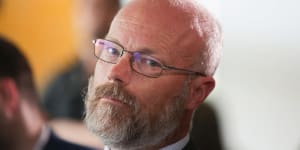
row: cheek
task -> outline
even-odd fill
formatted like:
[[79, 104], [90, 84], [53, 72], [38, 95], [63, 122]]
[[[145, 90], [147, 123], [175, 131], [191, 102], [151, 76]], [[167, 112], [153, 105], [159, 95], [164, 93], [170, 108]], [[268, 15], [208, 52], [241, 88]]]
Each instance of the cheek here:
[[137, 94], [136, 95], [141, 102], [143, 106], [143, 108], [149, 110], [149, 111], [154, 110], [159, 110], [163, 108], [169, 103], [173, 100], [174, 97], [178, 95], [181, 91], [182, 87], [181, 88], [182, 80], [172, 80], [174, 81], [166, 80], [168, 81], [157, 79], [153, 79], [153, 82], [140, 82], [144, 84], [139, 84], [133, 92]]
[[94, 85], [100, 85], [108, 81], [108, 75], [111, 69], [110, 64], [105, 63], [101, 61], [97, 61], [94, 73]]

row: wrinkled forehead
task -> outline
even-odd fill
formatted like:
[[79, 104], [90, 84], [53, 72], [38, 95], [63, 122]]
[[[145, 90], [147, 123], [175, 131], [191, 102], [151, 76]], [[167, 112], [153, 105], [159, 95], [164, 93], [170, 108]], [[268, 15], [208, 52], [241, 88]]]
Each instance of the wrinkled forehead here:
[[[201, 38], [201, 28], [197, 22], [199, 19], [195, 7], [192, 3], [182, 3], [181, 0], [136, 0], [127, 6], [122, 9], [115, 18], [112, 25], [111, 30], [118, 30], [115, 28], [122, 28], [128, 30], [137, 30], [148, 37], [152, 37], [165, 42], [169, 42], [171, 44], [182, 42], [181, 39], [197, 40]], [[187, 43], [184, 40], [183, 43]]]
[[109, 36], [113, 35], [115, 39], [116, 38], [121, 39], [126, 43], [131, 42], [128, 40], [132, 40], [141, 44], [142, 45], [147, 45], [147, 46], [159, 44], [157, 45], [166, 48], [171, 45], [174, 40], [176, 36], [175, 32], [170, 32], [172, 31], [165, 30], [157, 26], [154, 26], [150, 24], [146, 24], [142, 22], [138, 21], [138, 19], [134, 19], [130, 20], [125, 18], [121, 18], [117, 19], [112, 23], [111, 28], [108, 35]]

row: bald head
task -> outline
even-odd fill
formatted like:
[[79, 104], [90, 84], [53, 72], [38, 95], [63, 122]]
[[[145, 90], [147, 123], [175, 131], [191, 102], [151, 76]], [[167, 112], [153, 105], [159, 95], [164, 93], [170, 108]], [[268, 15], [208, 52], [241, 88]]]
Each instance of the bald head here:
[[217, 22], [206, 9], [201, 6], [196, 0], [132, 0], [129, 4], [120, 11], [115, 18], [111, 27], [111, 32], [115, 32], [115, 28], [125, 28], [135, 30], [140, 29], [138, 32], [142, 34], [144, 33], [151, 38], [153, 42], [157, 43], [163, 41], [165, 44], [165, 49], [172, 48], [172, 51], [180, 55], [179, 57], [188, 59], [188, 61], [193, 61], [193, 69], [204, 73], [207, 75], [213, 75], [218, 64], [220, 55], [220, 50], [222, 41], [221, 30]]

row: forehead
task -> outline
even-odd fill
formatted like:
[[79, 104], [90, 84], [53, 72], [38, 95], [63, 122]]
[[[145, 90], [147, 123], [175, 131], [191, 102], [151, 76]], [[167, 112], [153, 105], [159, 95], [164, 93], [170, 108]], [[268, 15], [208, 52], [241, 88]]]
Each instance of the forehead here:
[[155, 5], [138, 5], [139, 7], [130, 6], [130, 7], [126, 9], [121, 11], [114, 19], [109, 32], [107, 36], [115, 40], [115, 39], [127, 49], [132, 50], [144, 48], [148, 48], [153, 50], [160, 55], [166, 57], [168, 56], [176, 59], [179, 57], [182, 59], [186, 58], [188, 59], [194, 55], [193, 53], [195, 49], [199, 49], [200, 43], [195, 41], [199, 40], [199, 32], [195, 30], [192, 26], [193, 20], [193, 16], [184, 9], [176, 8], [178, 7], [166, 5], [164, 9], [163, 6], [158, 7]]
[[119, 20], [115, 20], [111, 26], [108, 36], [118, 40], [123, 44], [127, 44], [125, 48], [135, 49], [142, 46], [149, 46], [153, 48], [151, 49], [158, 49], [162, 50], [169, 49], [170, 47], [173, 43], [171, 42], [175, 39], [174, 33], [163, 30], [160, 28], [156, 26], [150, 26], [152, 25], [142, 23], [135, 20], [117, 19]]

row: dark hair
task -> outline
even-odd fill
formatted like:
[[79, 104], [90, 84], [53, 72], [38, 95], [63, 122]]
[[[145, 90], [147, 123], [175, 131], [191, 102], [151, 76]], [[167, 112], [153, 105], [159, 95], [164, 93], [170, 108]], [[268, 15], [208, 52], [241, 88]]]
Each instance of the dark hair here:
[[13, 79], [15, 82], [22, 95], [28, 97], [27, 99], [31, 101], [37, 101], [36, 99], [37, 94], [33, 79], [32, 72], [29, 64], [26, 58], [25, 57], [18, 48], [18, 47], [8, 40], [0, 36], [0, 78], [8, 77]]

